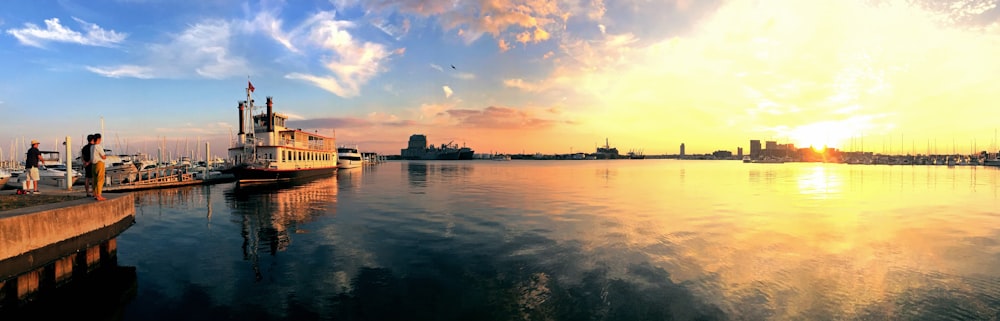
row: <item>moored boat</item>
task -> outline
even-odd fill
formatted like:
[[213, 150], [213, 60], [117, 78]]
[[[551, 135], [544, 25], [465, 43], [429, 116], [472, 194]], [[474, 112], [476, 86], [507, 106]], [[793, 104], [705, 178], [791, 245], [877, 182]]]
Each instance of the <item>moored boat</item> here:
[[273, 97], [266, 97], [266, 111], [254, 115], [254, 102], [251, 95], [255, 88], [248, 82], [247, 99], [238, 103], [240, 128], [235, 145], [227, 151], [233, 167], [226, 171], [232, 173], [237, 183], [262, 183], [287, 181], [336, 173], [338, 156], [334, 138], [285, 127], [287, 116], [273, 111]]
[[337, 150], [337, 167], [340, 169], [345, 169], [361, 167], [363, 163], [362, 155], [361, 154], [356, 147], [340, 146]]

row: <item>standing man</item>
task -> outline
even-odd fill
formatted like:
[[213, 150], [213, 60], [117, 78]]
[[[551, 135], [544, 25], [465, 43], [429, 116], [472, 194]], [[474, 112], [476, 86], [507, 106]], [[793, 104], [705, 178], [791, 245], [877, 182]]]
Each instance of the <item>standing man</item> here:
[[92, 196], [91, 188], [90, 184], [93, 177], [91, 150], [91, 148], [94, 143], [94, 135], [88, 135], [87, 138], [88, 144], [81, 148], [81, 161], [83, 164], [85, 175], [85, 190], [87, 196]]
[[26, 185], [23, 187], [25, 191], [35, 194], [39, 194], [38, 186], [38, 182], [40, 178], [39, 173], [39, 162], [44, 166], [44, 161], [38, 149], [39, 143], [37, 140], [31, 140], [31, 147], [27, 152], [25, 163], [26, 173]]
[[94, 137], [94, 142], [91, 146], [91, 153], [94, 181], [94, 196], [97, 201], [107, 200], [102, 195], [102, 191], [105, 178], [105, 168], [104, 161], [106, 157], [105, 153], [101, 145], [102, 138], [100, 133], [97, 133], [93, 135]]

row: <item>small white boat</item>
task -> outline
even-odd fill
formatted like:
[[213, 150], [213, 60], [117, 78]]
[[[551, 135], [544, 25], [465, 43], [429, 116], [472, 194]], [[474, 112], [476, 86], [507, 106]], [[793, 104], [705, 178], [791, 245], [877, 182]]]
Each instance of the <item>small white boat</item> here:
[[509, 161], [511, 160], [511, 156], [510, 155], [500, 154], [495, 154], [497, 155], [493, 155], [491, 159], [495, 161]]
[[345, 169], [361, 167], [363, 164], [362, 156], [356, 147], [341, 146], [337, 148], [337, 167], [340, 169]]
[[785, 163], [784, 159], [775, 157], [766, 157], [762, 159], [754, 161], [754, 163], [777, 164]]
[[[39, 183], [52, 186], [61, 187], [65, 187], [62, 182], [66, 181], [66, 170], [65, 165], [60, 164], [58, 165], [51, 165], [39, 168]], [[22, 184], [26, 177], [26, 171], [14, 177], [8, 178], [4, 185], [9, 188], [22, 188]], [[81, 178], [82, 174], [79, 172], [71, 169], [71, 175], [69, 185], [75, 183], [77, 179]]]

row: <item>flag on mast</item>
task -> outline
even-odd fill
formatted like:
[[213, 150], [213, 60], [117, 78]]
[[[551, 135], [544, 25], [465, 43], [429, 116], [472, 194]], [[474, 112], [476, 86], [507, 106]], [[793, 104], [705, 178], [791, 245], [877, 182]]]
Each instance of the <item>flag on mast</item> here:
[[250, 92], [254, 92], [254, 87], [250, 81], [248, 79], [248, 89]]

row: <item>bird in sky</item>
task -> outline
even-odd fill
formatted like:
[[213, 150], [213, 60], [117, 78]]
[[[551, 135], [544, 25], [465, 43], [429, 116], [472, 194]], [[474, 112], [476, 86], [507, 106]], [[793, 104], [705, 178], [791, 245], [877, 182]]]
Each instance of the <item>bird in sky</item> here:
[[451, 65], [452, 70], [453, 69], [458, 69], [453, 65]]

